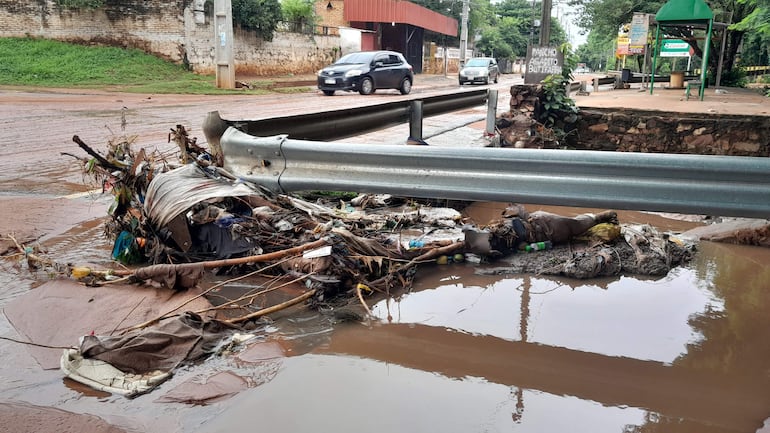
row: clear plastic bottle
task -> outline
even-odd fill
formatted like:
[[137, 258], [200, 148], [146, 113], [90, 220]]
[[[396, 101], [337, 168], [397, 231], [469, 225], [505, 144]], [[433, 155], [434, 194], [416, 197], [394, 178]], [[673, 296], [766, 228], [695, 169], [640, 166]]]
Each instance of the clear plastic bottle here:
[[550, 241], [546, 241], [542, 242], [538, 242], [532, 243], [526, 246], [525, 249], [528, 252], [536, 251], [540, 251], [550, 249], [552, 248], [552, 242]]

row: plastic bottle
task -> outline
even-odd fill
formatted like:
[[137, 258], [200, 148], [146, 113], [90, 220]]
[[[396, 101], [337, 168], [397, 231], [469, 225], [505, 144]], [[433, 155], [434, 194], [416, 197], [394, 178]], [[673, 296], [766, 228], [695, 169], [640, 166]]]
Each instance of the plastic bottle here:
[[413, 239], [409, 241], [409, 247], [410, 249], [415, 248], [423, 248], [425, 244], [423, 241], [417, 239]]
[[545, 241], [543, 242], [538, 242], [532, 243], [526, 246], [525, 249], [527, 252], [538, 251], [546, 250], [552, 248], [552, 242], [550, 241]]

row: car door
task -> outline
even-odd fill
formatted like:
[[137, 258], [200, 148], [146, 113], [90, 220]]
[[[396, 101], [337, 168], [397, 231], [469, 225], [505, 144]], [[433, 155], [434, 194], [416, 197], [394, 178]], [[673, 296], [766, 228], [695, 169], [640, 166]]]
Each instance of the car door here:
[[490, 80], [495, 80], [499, 74], [499, 70], [495, 59], [490, 59], [489, 66], [489, 75]]
[[375, 88], [383, 88], [390, 87], [391, 75], [390, 69], [388, 65], [389, 57], [387, 53], [380, 53], [375, 56], [372, 62], [370, 75], [373, 77]]

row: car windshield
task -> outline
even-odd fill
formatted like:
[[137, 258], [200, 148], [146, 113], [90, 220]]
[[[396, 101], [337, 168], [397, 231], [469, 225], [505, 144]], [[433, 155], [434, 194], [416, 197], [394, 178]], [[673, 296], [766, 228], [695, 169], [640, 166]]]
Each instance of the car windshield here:
[[484, 67], [488, 66], [489, 62], [489, 60], [487, 59], [473, 58], [469, 60], [468, 61], [465, 66], [468, 67]]
[[351, 53], [344, 56], [335, 62], [335, 64], [366, 64], [370, 63], [373, 57], [374, 53], [365, 53], [362, 52], [358, 53]]

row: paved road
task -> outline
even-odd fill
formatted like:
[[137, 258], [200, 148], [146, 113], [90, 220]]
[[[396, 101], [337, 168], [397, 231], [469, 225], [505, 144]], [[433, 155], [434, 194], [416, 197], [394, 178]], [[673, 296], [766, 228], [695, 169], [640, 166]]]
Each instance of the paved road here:
[[[331, 98], [309, 88], [309, 93], [288, 94], [211, 96], [189, 95], [159, 95], [131, 94], [89, 90], [32, 90], [0, 89], [0, 169], [0, 193], [66, 194], [83, 189], [79, 166], [69, 157], [61, 156], [61, 151], [86, 156], [72, 141], [73, 135], [78, 135], [88, 144], [100, 150], [106, 149], [107, 143], [116, 136], [134, 136], [136, 148], [156, 146], [161, 149], [171, 149], [168, 143], [168, 132], [178, 124], [184, 125], [191, 135], [205, 141], [200, 127], [208, 112], [217, 110], [225, 119], [258, 119], [346, 108], [414, 98], [456, 91], [458, 86], [454, 76], [418, 76], [412, 94], [403, 96], [394, 91], [383, 91], [369, 96], [340, 92]], [[508, 95], [509, 85], [522, 80], [517, 76], [503, 76], [498, 84], [488, 87], [500, 89], [501, 96]], [[500, 111], [508, 108], [507, 99], [502, 97], [497, 105]], [[468, 114], [479, 117], [478, 110], [471, 110]], [[461, 113], [444, 119], [456, 119]]]

